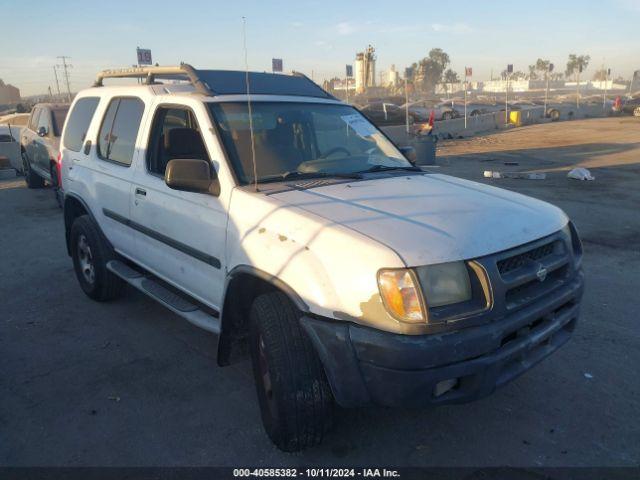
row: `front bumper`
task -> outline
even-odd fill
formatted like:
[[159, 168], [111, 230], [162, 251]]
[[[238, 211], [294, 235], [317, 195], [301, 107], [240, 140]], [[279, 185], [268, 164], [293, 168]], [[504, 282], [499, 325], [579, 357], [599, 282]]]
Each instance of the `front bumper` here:
[[569, 340], [577, 321], [584, 284], [582, 271], [577, 271], [572, 280], [534, 304], [487, 324], [439, 334], [413, 336], [389, 333], [349, 323], [307, 316], [300, 319], [303, 327], [309, 335], [320, 357], [337, 403], [345, 407], [373, 404], [387, 406], [423, 406], [431, 404], [464, 403], [490, 394], [498, 387], [517, 377], [549, 355]]

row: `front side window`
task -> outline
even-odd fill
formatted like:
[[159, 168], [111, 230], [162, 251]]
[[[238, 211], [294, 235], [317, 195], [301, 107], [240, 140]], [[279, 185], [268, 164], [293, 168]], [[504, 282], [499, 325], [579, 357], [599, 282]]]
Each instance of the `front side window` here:
[[51, 131], [50, 120], [50, 114], [49, 110], [46, 109], [42, 109], [39, 116], [36, 128], [36, 132], [39, 132], [40, 128], [44, 128], [47, 134]]
[[193, 113], [188, 109], [177, 107], [160, 106], [155, 112], [152, 129], [147, 152], [147, 167], [149, 172], [159, 176], [164, 176], [167, 164], [172, 159], [196, 159], [209, 160], [201, 133]]
[[115, 98], [111, 101], [103, 119], [98, 138], [98, 153], [100, 158], [128, 166], [132, 163], [138, 131], [144, 110], [144, 103], [138, 98]]
[[[359, 173], [378, 168], [411, 168], [411, 165], [390, 141], [358, 111], [348, 105], [272, 102], [255, 102], [251, 104], [256, 168], [258, 182], [271, 181], [291, 174], [322, 175]], [[240, 183], [246, 184], [254, 182], [252, 143], [249, 122], [248, 106], [246, 102], [222, 102], [209, 105], [227, 151]]]
[[35, 108], [32, 113], [29, 123], [29, 129], [35, 131], [37, 130], [37, 124], [39, 115], [41, 111], [41, 109], [39, 108]]
[[[86, 97], [78, 100], [75, 104], [67, 122], [63, 141], [63, 145], [70, 150], [77, 152], [80, 151], [85, 140], [87, 132], [95, 111], [99, 102], [99, 97]], [[61, 123], [58, 128], [62, 127]]]

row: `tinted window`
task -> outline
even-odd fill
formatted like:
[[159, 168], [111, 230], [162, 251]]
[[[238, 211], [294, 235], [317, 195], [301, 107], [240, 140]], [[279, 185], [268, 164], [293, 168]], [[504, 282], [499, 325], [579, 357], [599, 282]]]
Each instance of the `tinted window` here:
[[64, 108], [56, 108], [52, 110], [52, 121], [53, 133], [56, 137], [60, 136], [63, 128], [66, 117], [68, 112], [68, 108], [66, 107]]
[[[76, 152], [80, 151], [84, 142], [90, 123], [99, 101], [97, 97], [88, 97], [78, 100], [74, 106], [67, 123], [63, 142], [66, 148]], [[58, 126], [61, 128], [62, 124]]]
[[112, 99], [103, 121], [98, 140], [98, 151], [101, 158], [109, 160], [126, 165], [130, 165], [132, 161], [135, 148], [135, 143], [144, 109], [144, 104], [141, 100], [132, 98]]

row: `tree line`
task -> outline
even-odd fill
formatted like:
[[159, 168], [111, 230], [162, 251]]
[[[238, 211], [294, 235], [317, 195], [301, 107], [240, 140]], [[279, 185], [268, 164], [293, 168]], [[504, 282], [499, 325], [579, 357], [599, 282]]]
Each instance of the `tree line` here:
[[[460, 77], [457, 72], [450, 68], [450, 57], [442, 48], [435, 48], [430, 50], [427, 56], [409, 66], [410, 75], [408, 79], [415, 86], [426, 91], [433, 90], [438, 83], [460, 83]], [[587, 68], [591, 59], [589, 55], [580, 55], [572, 53], [568, 57], [564, 72], [556, 70], [549, 59], [538, 58], [535, 63], [528, 66], [528, 72], [516, 71], [509, 73], [506, 68], [500, 74], [500, 79], [523, 80], [541, 80], [560, 81], [566, 79], [573, 79], [578, 82], [581, 75]], [[593, 80], [603, 80], [608, 78], [608, 71], [600, 68], [593, 76]]]

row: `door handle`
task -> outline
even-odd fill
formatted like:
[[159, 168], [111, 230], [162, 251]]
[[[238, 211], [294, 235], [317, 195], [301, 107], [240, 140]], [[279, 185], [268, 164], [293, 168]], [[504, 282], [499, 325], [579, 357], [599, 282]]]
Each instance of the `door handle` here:
[[84, 148], [84, 154], [88, 156], [91, 150], [91, 140], [89, 140], [85, 143]]
[[142, 196], [146, 196], [146, 191], [144, 189], [137, 187], [135, 190], [135, 194], [138, 195]]

